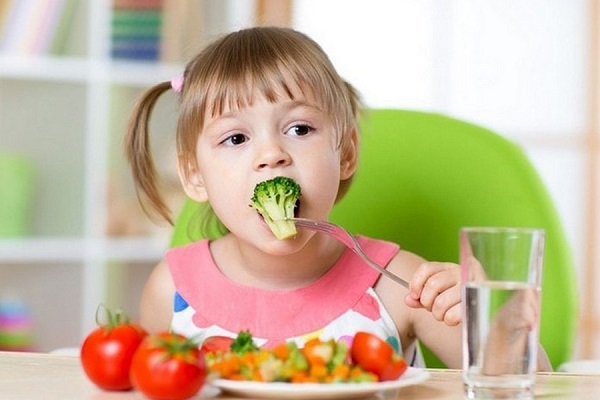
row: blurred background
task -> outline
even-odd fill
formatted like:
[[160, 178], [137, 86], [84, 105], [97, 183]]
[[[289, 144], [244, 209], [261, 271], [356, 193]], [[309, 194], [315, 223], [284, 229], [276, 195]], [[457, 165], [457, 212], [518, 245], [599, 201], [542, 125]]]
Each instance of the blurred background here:
[[[92, 326], [98, 303], [123, 307], [135, 318], [142, 284], [168, 244], [169, 226], [152, 224], [138, 209], [121, 148], [124, 130], [134, 101], [145, 88], [183, 73], [183, 65], [208, 41], [223, 32], [259, 24], [293, 26], [319, 42], [343, 76], [360, 90], [368, 107], [437, 111], [488, 127], [520, 144], [536, 165], [557, 205], [575, 256], [580, 296], [579, 335], [573, 359], [600, 358], [599, 306], [600, 220], [598, 209], [600, 177], [600, 1], [596, 0], [169, 0], [0, 0], [0, 346], [4, 335], [5, 347], [45, 350], [76, 345]], [[174, 210], [183, 200], [174, 175], [173, 132], [177, 110], [175, 95], [164, 95], [153, 122], [153, 137]]]

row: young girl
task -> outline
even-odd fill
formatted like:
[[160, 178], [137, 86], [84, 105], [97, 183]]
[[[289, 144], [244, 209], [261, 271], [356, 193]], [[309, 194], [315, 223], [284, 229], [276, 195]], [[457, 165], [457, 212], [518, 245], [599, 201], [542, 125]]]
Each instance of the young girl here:
[[415, 360], [417, 338], [450, 367], [459, 368], [461, 363], [460, 300], [460, 269], [453, 263], [428, 262], [394, 244], [361, 236], [361, 244], [374, 260], [410, 282], [410, 291], [370, 270], [354, 253], [329, 236], [301, 229], [293, 239], [277, 240], [256, 211], [248, 205], [256, 183], [280, 176], [290, 177], [300, 184], [302, 193], [298, 216], [326, 221], [333, 206], [348, 190], [357, 166], [359, 150], [358, 114], [360, 101], [354, 89], [340, 77], [321, 48], [307, 36], [287, 28], [249, 28], [232, 33], [211, 44], [188, 64], [182, 79], [161, 83], [146, 92], [135, 110], [125, 144], [140, 198], [170, 221], [169, 212], [159, 193], [148, 143], [148, 125], [153, 106], [163, 92], [173, 89], [180, 97], [180, 113], [177, 130], [178, 167], [184, 191], [191, 200], [209, 203], [215, 215], [228, 231], [224, 236], [172, 249], [152, 273], [142, 295], [141, 322], [150, 332], [169, 329], [203, 340], [214, 335], [235, 337], [240, 330], [250, 330], [259, 345], [272, 346], [283, 340], [294, 340], [300, 345], [316, 335], [324, 339], [350, 340], [358, 330], [370, 331], [391, 342], [410, 362]]

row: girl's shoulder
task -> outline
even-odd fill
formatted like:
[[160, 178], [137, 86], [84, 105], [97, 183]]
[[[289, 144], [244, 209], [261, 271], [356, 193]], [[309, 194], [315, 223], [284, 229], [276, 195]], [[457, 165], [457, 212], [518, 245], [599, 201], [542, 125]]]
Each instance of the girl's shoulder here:
[[171, 248], [167, 250], [166, 255], [167, 261], [177, 261], [180, 259], [185, 259], [191, 257], [197, 257], [206, 255], [209, 251], [209, 240], [207, 239], [189, 243], [184, 245]]
[[[212, 258], [209, 247], [209, 240], [203, 240], [172, 248], [167, 251], [165, 257], [169, 269], [175, 282], [185, 281], [189, 279], [191, 275], [201, 274], [211, 270], [211, 266], [214, 264]], [[190, 266], [199, 266], [203, 268], [190, 268]]]

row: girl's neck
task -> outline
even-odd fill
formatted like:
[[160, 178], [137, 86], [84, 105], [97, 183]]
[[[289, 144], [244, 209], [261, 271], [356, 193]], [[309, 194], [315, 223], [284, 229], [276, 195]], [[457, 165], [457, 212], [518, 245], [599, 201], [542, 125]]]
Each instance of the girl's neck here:
[[285, 256], [268, 254], [248, 245], [229, 233], [222, 238], [212, 242], [210, 247], [213, 258], [217, 266], [226, 277], [240, 284], [265, 289], [282, 290], [303, 287], [315, 281], [325, 274], [337, 261], [346, 248], [334, 239], [323, 235], [314, 235], [300, 251]]

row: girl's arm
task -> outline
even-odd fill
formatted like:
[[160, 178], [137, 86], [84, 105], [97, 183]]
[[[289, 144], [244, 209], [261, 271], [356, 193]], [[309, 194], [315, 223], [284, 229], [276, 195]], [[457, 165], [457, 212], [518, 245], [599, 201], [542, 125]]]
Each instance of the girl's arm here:
[[[430, 263], [412, 253], [401, 250], [388, 265], [387, 269], [408, 280], [411, 284], [410, 291], [383, 277], [378, 282], [376, 290], [395, 322], [399, 332], [403, 348], [407, 348], [413, 340], [418, 340], [424, 344], [450, 368], [461, 368], [462, 364], [460, 316], [460, 303], [461, 299], [460, 284], [460, 270], [456, 264], [446, 263]], [[417, 300], [422, 295], [424, 304]], [[415, 280], [417, 276], [421, 277]]]
[[165, 261], [161, 261], [154, 269], [148, 279], [144, 287], [141, 298], [140, 311], [140, 324], [151, 333], [155, 333], [169, 330], [173, 314], [175, 289], [171, 274], [169, 270], [168, 265]]

